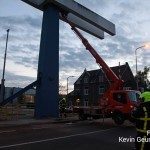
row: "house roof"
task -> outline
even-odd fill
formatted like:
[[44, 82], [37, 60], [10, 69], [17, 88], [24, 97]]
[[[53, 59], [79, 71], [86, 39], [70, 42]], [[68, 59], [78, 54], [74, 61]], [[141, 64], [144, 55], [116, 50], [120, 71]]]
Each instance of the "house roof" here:
[[[115, 74], [119, 77], [119, 76], [123, 79], [124, 78], [124, 74], [126, 71], [130, 71], [132, 74], [132, 72], [130, 68], [128, 63], [127, 62], [123, 65], [118, 66], [110, 67]], [[80, 79], [86, 74], [89, 76], [89, 81], [91, 82], [95, 80], [100, 71], [103, 71], [100, 69], [87, 71], [86, 68], [80, 77], [79, 77], [75, 83]]]

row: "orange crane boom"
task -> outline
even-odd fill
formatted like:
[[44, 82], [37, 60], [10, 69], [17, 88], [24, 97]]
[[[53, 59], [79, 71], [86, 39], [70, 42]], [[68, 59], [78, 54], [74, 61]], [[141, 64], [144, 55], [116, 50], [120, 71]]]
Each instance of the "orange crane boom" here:
[[100, 56], [96, 51], [91, 45], [85, 37], [84, 39], [84, 37], [72, 23], [68, 20], [66, 15], [62, 13], [62, 16], [67, 23], [71, 26], [71, 28], [78, 37], [82, 42], [84, 46], [85, 46], [88, 51], [89, 49], [89, 51], [96, 60], [96, 63], [100, 66], [101, 66], [107, 77], [111, 79], [112, 81], [112, 85], [111, 83], [109, 88], [102, 97], [101, 99], [103, 100], [107, 100], [111, 91], [114, 90], [119, 90], [119, 88], [123, 85], [124, 81], [117, 77], [116, 75], [111, 69]]

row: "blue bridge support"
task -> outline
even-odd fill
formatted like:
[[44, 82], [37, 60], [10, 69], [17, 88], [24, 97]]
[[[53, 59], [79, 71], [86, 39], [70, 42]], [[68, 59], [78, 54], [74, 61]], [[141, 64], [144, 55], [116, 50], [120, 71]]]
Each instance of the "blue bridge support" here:
[[37, 77], [39, 81], [39, 84], [37, 85], [35, 101], [35, 116], [36, 118], [45, 117], [58, 117], [59, 113], [58, 102], [59, 104], [59, 12], [58, 8], [54, 6], [50, 4], [44, 8], [43, 13], [43, 19], [41, 36], [40, 51], [39, 56], [38, 73]]

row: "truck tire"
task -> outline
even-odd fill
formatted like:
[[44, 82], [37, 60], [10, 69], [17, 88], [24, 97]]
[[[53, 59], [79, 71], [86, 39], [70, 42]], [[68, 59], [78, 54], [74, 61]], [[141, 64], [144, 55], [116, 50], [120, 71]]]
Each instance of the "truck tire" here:
[[118, 125], [122, 125], [123, 124], [125, 120], [122, 114], [118, 113], [114, 115], [113, 118], [114, 122]]

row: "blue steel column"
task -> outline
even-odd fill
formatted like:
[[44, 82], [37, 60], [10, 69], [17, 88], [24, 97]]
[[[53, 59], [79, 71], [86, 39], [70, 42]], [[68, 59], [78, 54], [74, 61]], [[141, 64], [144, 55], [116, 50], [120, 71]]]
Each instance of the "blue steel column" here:
[[40, 51], [39, 55], [38, 74], [39, 84], [37, 85], [35, 101], [35, 117], [58, 117], [59, 113], [58, 104], [59, 96], [58, 92], [59, 86], [59, 10], [54, 6], [50, 4], [44, 9], [43, 13], [43, 17], [42, 30], [41, 36]]

